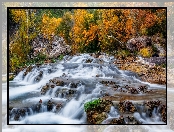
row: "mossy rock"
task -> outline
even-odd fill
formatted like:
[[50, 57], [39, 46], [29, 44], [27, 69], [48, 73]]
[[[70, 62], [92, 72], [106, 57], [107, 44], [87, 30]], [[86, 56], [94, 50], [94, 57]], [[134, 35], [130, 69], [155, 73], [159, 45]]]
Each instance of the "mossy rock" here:
[[87, 116], [87, 120], [89, 123], [96, 124], [101, 124], [107, 117], [107, 113], [111, 112], [110, 111], [110, 109], [112, 105], [111, 101], [107, 100], [99, 99], [98, 99], [85, 103], [85, 105], [84, 105]]

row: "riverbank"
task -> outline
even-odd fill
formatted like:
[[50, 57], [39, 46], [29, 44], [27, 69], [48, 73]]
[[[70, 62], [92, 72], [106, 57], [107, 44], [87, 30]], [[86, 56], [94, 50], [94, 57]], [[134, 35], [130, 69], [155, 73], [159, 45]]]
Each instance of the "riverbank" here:
[[[153, 63], [148, 62], [147, 59], [145, 59], [141, 57], [128, 57], [123, 59], [121, 58], [113, 58], [111, 62], [110, 63], [114, 64], [121, 70], [126, 70], [131, 71], [137, 73], [137, 74], [141, 80], [147, 82], [156, 84], [160, 84], [165, 85], [166, 83], [166, 69], [165, 58], [162, 58], [163, 59], [161, 63], [160, 63], [161, 57], [154, 57], [154, 58], [156, 61], [157, 62], [161, 64], [162, 65], [160, 65]], [[104, 57], [105, 55], [108, 57], [112, 57], [104, 53], [92, 53], [91, 56], [92, 56], [95, 58], [100, 59]], [[19, 70], [15, 72], [18, 73], [26, 68], [27, 69], [25, 74], [26, 74], [31, 71], [32, 66], [28, 66], [28, 69], [25, 65], [25, 67], [18, 69]], [[9, 80], [13, 80], [13, 78], [17, 75], [12, 73], [11, 73], [9, 77]], [[43, 63], [44, 64], [52, 64], [51, 61], [52, 60], [48, 61], [48, 60]], [[87, 60], [87, 63], [90, 63], [91, 61], [92, 60]], [[60, 61], [59, 60], [55, 60], [55, 62], [56, 64], [56, 61]], [[3, 76], [3, 80], [5, 81], [5, 79]], [[43, 65], [41, 64], [35, 64], [38, 65]], [[100, 63], [102, 63], [101, 61]]]
[[[166, 80], [166, 66], [165, 61], [160, 65], [158, 65], [154, 63], [150, 63], [141, 57], [142, 58], [135, 57], [137, 58], [129, 57], [125, 59], [118, 59], [115, 61], [114, 62], [115, 65], [119, 67], [118, 68], [122, 70], [126, 70], [134, 72], [138, 74], [138, 75], [141, 79], [143, 81], [151, 83], [160, 84], [165, 85], [167, 83]], [[161, 59], [160, 57], [155, 57], [156, 60]]]

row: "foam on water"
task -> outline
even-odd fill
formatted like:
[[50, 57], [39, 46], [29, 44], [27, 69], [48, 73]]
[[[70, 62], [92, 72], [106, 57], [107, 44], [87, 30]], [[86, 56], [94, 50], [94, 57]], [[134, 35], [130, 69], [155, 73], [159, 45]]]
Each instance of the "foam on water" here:
[[82, 124], [82, 121], [73, 119], [73, 120], [67, 117], [58, 115], [54, 113], [50, 112], [43, 112], [45, 113], [40, 113], [33, 115], [25, 117], [25, 119], [20, 121], [10, 121], [9, 124]]
[[49, 102], [47, 101], [51, 99], [53, 101], [57, 102], [62, 101], [66, 101], [66, 99], [62, 98], [55, 98], [51, 96], [43, 96], [41, 97], [35, 97], [23, 100], [22, 102], [25, 103], [29, 103], [27, 102], [33, 103], [31, 102], [35, 103], [39, 103], [38, 102], [41, 98], [42, 102]]
[[[82, 54], [77, 56], [71, 57], [65, 56], [63, 60], [56, 64], [52, 65], [44, 65], [39, 68], [33, 68], [31, 72], [29, 72], [24, 78], [23, 76], [24, 70], [22, 71], [15, 77], [14, 82], [17, 84], [22, 84], [24, 85], [11, 86], [9, 92], [9, 99], [11, 100], [26, 94], [26, 98], [23, 98], [22, 103], [32, 103], [36, 104], [41, 99], [45, 103], [52, 98], [53, 102], [66, 102], [67, 100], [59, 94], [57, 98], [55, 95], [55, 92], [64, 88], [68, 90], [70, 89], [70, 86], [57, 86], [53, 89], [48, 90], [45, 95], [37, 97], [28, 97], [28, 93], [36, 94], [40, 92], [41, 88], [52, 79], [56, 77], [61, 77], [63, 74], [68, 75], [64, 79], [68, 78], [78, 80], [81, 82], [76, 89], [80, 94], [79, 98], [75, 99], [74, 97], [68, 102], [66, 104], [58, 113], [54, 112], [56, 111], [55, 106], [51, 112], [47, 112], [46, 104], [42, 107], [41, 113], [34, 113], [26, 117], [20, 121], [10, 121], [10, 123], [29, 124], [81, 124], [85, 123], [86, 119], [86, 115], [84, 111], [83, 105], [87, 102], [101, 97], [103, 92], [107, 90], [101, 83], [97, 83], [96, 79], [115, 79], [115, 76], [119, 78], [128, 80], [133, 83], [138, 82], [150, 85], [150, 87], [161, 88], [166, 88], [163, 86], [140, 81], [134, 74], [128, 71], [124, 71], [120, 70], [115, 66], [111, 64], [109, 64], [113, 57], [101, 56], [100, 60], [101, 59], [103, 62], [102, 66], [96, 63], [98, 60], [88, 54]], [[141, 118], [139, 113], [135, 114], [135, 118], [139, 119], [142, 123], [147, 123], [151, 122], [160, 123], [158, 118], [154, 118], [154, 120], [145, 119]], [[108, 119], [119, 116], [115, 108], [111, 107], [110, 113], [108, 115]], [[44, 71], [41, 80], [38, 82], [35, 81], [35, 78], [39, 75], [40, 71]], [[88, 58], [94, 60], [90, 63], [85, 63]], [[51, 69], [53, 72], [49, 73], [47, 69]], [[2, 97], [4, 104], [5, 102], [5, 96]], [[88, 91], [89, 90], [88, 94], [85, 93], [86, 89]], [[3, 91], [4, 95], [8, 91]], [[87, 89], [85, 84], [87, 83], [88, 87]], [[100, 77], [96, 77], [97, 74]], [[157, 113], [153, 113], [154, 116]]]
[[144, 116], [144, 118], [141, 117], [140, 113], [136, 112], [133, 114], [135, 119], [139, 122], [143, 124], [165, 124], [165, 123], [159, 120], [158, 116], [155, 116], [155, 115], [154, 111], [153, 114], [154, 118], [152, 119], [147, 118], [149, 117]]
[[22, 81], [23, 79], [23, 75], [25, 71], [26, 70], [23, 70], [19, 72], [19, 73], [13, 80], [17, 82], [18, 81]]
[[77, 101], [73, 99], [64, 107], [66, 108], [63, 108], [62, 112], [62, 116], [69, 118], [68, 117], [70, 118], [74, 116], [74, 113], [75, 115], [78, 110], [79, 108], [80, 110], [81, 101]]

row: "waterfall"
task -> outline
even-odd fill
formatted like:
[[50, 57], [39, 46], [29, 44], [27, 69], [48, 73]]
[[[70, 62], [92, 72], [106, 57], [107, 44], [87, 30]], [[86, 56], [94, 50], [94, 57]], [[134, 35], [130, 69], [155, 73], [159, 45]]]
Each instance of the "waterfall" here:
[[[125, 86], [138, 87], [142, 85], [147, 85], [148, 89], [157, 90], [161, 90], [165, 91], [165, 86], [163, 85], [152, 84], [142, 81], [138, 78], [137, 74], [132, 72], [128, 71], [119, 70], [114, 64], [112, 64], [114, 57], [110, 57], [106, 55], [102, 55], [100, 58], [96, 58], [89, 54], [81, 54], [73, 56], [65, 56], [63, 60], [53, 64], [42, 65], [38, 67], [33, 65], [31, 70], [29, 72], [26, 68], [18, 74], [14, 79], [15, 80], [9, 82], [9, 97], [10, 107], [19, 109], [16, 113], [10, 112], [13, 116], [10, 118], [9, 123], [12, 124], [87, 124], [87, 117], [86, 113], [84, 109], [84, 104], [90, 101], [101, 98], [106, 98], [106, 97], [115, 99], [115, 105], [111, 106], [106, 119], [101, 123], [105, 124], [113, 119], [121, 117], [121, 113], [119, 112], [118, 103], [121, 98], [129, 96], [131, 99], [130, 101], [134, 102], [136, 106], [140, 113], [134, 113], [134, 116], [139, 122], [147, 124], [151, 124], [155, 123], [164, 124], [160, 119], [157, 111], [153, 111], [152, 116], [157, 117], [153, 119], [154, 120], [144, 117], [141, 111], [144, 107], [139, 108], [135, 102], [142, 102], [141, 95], [143, 99], [144, 98], [150, 98], [159, 99], [156, 95], [150, 96], [140, 92], [141, 93], [135, 94], [129, 93], [129, 89]], [[21, 117], [20, 115], [23, 108], [28, 108], [28, 113]], [[132, 99], [133, 96], [135, 100]]]

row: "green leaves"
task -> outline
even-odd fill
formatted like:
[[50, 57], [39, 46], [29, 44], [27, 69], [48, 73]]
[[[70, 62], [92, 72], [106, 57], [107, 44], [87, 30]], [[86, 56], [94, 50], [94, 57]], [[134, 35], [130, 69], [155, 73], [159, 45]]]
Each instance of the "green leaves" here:
[[64, 56], [61, 54], [58, 59], [61, 60], [62, 60]]
[[88, 111], [96, 108], [99, 107], [99, 106], [101, 102], [101, 100], [100, 99], [96, 99], [94, 100], [86, 103], [85, 102], [84, 107], [86, 113]]

